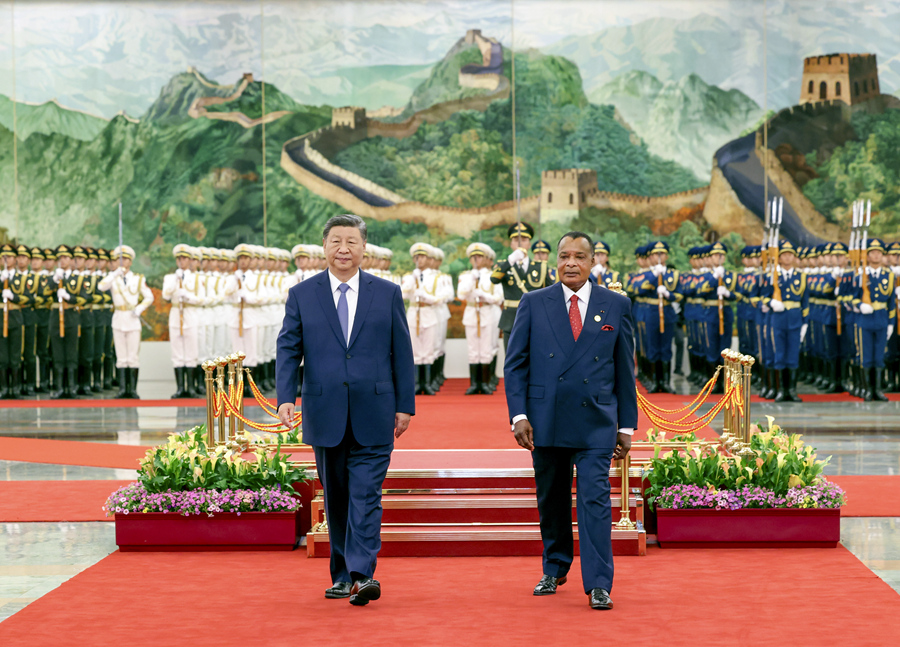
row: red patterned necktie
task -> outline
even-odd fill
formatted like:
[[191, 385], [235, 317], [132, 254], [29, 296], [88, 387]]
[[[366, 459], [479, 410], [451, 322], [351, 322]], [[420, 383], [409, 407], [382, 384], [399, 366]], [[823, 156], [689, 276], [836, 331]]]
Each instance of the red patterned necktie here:
[[583, 326], [578, 305], [578, 295], [573, 294], [570, 300], [571, 304], [569, 310], [569, 318], [574, 338], [577, 341]]

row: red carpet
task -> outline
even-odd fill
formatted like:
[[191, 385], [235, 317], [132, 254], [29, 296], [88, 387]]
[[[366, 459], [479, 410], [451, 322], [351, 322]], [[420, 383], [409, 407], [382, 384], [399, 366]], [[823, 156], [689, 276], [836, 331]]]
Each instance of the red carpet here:
[[0, 460], [30, 462], [112, 468], [137, 469], [139, 461], [145, 454], [149, 447], [73, 441], [47, 440], [43, 439], [0, 437]]
[[383, 586], [383, 599], [358, 609], [341, 600], [324, 600], [323, 589], [330, 583], [327, 560], [306, 559], [305, 553], [114, 553], [0, 624], [0, 645], [53, 645], [130, 646], [155, 645], [296, 645], [314, 636], [326, 643], [402, 646], [450, 645], [463, 641], [470, 645], [589, 645], [616, 636], [613, 642], [632, 645], [883, 645], [896, 643], [896, 624], [888, 619], [900, 615], [900, 597], [844, 548], [775, 550], [650, 550], [647, 557], [616, 559], [615, 610], [604, 614], [589, 609], [576, 562], [572, 578], [555, 596], [533, 597], [530, 592], [540, 574], [540, 558], [383, 558], [376, 573]]
[[838, 484], [847, 492], [848, 504], [842, 508], [842, 516], [849, 517], [900, 517], [900, 475], [844, 475], [827, 477]]
[[[0, 400], [0, 409], [5, 408], [15, 409], [20, 408], [123, 408], [146, 407], [205, 407], [206, 398], [189, 398], [156, 400], [148, 399], [84, 399], [70, 399], [56, 400], [44, 399]], [[245, 407], [256, 406], [255, 400], [245, 397]]]
[[99, 480], [87, 480], [83, 481], [0, 481], [0, 522], [67, 522], [101, 521], [109, 520], [101, 509], [110, 493], [131, 481]]

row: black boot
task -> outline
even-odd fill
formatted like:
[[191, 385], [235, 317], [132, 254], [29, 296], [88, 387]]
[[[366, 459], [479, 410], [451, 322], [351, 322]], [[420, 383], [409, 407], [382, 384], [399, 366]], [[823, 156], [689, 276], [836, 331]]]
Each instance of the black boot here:
[[135, 368], [125, 369], [126, 373], [127, 387], [127, 397], [134, 399], [140, 399], [136, 389], [138, 378], [139, 369]]
[[9, 371], [5, 368], [0, 368], [0, 400], [10, 399], [8, 376]]
[[78, 382], [78, 367], [66, 368], [66, 381], [63, 393], [63, 398], [74, 399], [76, 398], [77, 394], [76, 390]]
[[479, 369], [481, 393], [488, 395], [492, 395], [495, 390], [491, 383], [490, 364], [479, 364]]
[[675, 392], [671, 383], [671, 362], [659, 362], [662, 366], [662, 378], [661, 382], [662, 392], [671, 394]]
[[440, 390], [441, 384], [439, 377], [439, 367], [442, 357], [442, 356], [436, 358], [434, 362], [430, 365], [429, 384], [434, 392], [436, 393]]
[[828, 378], [824, 390], [825, 393], [832, 394], [843, 392], [841, 374], [841, 365], [839, 361], [836, 360], [832, 362], [825, 362], [824, 367], [828, 374]]
[[[188, 397], [185, 387], [186, 380], [185, 375], [186, 367], [175, 367], [174, 369], [176, 384], [176, 392], [171, 397], [171, 399], [178, 399]], [[127, 392], [127, 387], [126, 380], [120, 378], [120, 395]], [[125, 369], [120, 369], [120, 373]]]
[[114, 368], [114, 362], [112, 357], [104, 357], [103, 362], [103, 377], [102, 388], [105, 390], [109, 390], [113, 388], [112, 381], [112, 375]]
[[121, 372], [125, 369], [120, 369], [116, 367], [114, 361], [113, 362], [110, 375], [111, 375], [111, 387], [121, 387]]
[[93, 377], [93, 381], [91, 389], [93, 393], [98, 393], [103, 390], [102, 379], [102, 366], [100, 361], [94, 361], [91, 366]]
[[421, 365], [417, 365], [417, 386], [416, 395], [435, 395], [434, 391], [430, 388], [430, 365], [419, 364]]
[[[129, 397], [127, 391], [127, 383], [125, 379], [120, 379], [119, 382], [118, 392], [115, 399], [124, 399]], [[176, 384], [181, 388], [178, 380], [178, 376], [179, 368], [175, 368], [176, 378]], [[126, 369], [119, 369], [120, 374]], [[175, 398], [176, 394], [171, 397]]]
[[870, 369], [870, 379], [872, 400], [877, 401], [889, 401], [882, 389], [882, 377], [883, 369], [875, 367]]
[[784, 371], [783, 378], [787, 383], [784, 389], [786, 396], [788, 402], [803, 402], [797, 395], [796, 393], [797, 369], [790, 369], [786, 368]]
[[51, 399], [61, 399], [72, 396], [70, 394], [66, 394], [64, 386], [64, 372], [62, 368], [54, 368], [53, 373], [53, 378], [55, 391], [51, 395]]
[[437, 390], [432, 386], [433, 382], [433, 364], [423, 365], [423, 382], [424, 388], [423, 395], [435, 395]]
[[39, 362], [38, 372], [39, 382], [35, 389], [35, 393], [45, 393], [49, 392], [50, 380], [50, 372], [48, 364], [43, 361]]
[[496, 374], [497, 357], [495, 354], [489, 365], [490, 385], [492, 390], [496, 390], [499, 384], [499, 378]]
[[76, 380], [74, 384], [69, 386], [74, 390], [75, 394], [82, 396], [90, 394], [90, 382], [91, 376], [86, 370], [86, 366], [80, 364], [77, 368], [75, 375], [76, 375]]
[[21, 389], [21, 395], [29, 397], [34, 396], [36, 392], [37, 372], [37, 366], [33, 357], [23, 365], [23, 379]]
[[481, 386], [479, 382], [481, 365], [477, 364], [469, 364], [470, 380], [470, 387], [465, 391], [465, 395], [481, 394]]

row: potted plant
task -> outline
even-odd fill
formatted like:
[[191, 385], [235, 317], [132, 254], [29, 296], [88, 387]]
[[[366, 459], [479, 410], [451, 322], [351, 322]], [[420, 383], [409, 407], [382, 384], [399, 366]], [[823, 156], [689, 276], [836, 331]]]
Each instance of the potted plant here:
[[[842, 488], [824, 479], [823, 470], [830, 459], [818, 460], [814, 449], [804, 444], [800, 434], [786, 434], [769, 415], [768, 426], [752, 436], [749, 445], [736, 454], [725, 452], [720, 444], [700, 444], [691, 435], [674, 439], [687, 443], [683, 451], [676, 449], [663, 453], [657, 445], [647, 476], [649, 486], [645, 495], [651, 509], [656, 511], [657, 538], [661, 546], [696, 547], [773, 547], [778, 546], [835, 547], [840, 537], [840, 508], [846, 502]], [[662, 433], [654, 439], [664, 441]]]
[[150, 449], [141, 461], [137, 481], [123, 487], [111, 494], [104, 507], [108, 516], [115, 516], [117, 544], [122, 551], [157, 550], [290, 550], [297, 544], [297, 512], [301, 506], [294, 490], [294, 484], [308, 480], [304, 468], [293, 464], [280, 450], [280, 441], [274, 450], [245, 433], [238, 440], [215, 446], [207, 445], [205, 425], [170, 436], [167, 443]]

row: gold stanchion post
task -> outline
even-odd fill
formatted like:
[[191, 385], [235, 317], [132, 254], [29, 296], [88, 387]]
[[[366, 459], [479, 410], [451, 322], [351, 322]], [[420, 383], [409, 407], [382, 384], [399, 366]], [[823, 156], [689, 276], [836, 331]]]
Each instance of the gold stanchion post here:
[[213, 372], [215, 368], [215, 362], [211, 361], [206, 361], [201, 365], [205, 374], [207, 418], [207, 443], [210, 447], [216, 442], [215, 435], [215, 417], [214, 412], [215, 392]]
[[[236, 354], [232, 354], [227, 357], [228, 363], [227, 369], [228, 371], [228, 381], [229, 393], [234, 394], [237, 398], [236, 387], [235, 366], [237, 359]], [[228, 437], [229, 440], [236, 440], [236, 417], [232, 415], [229, 416]]]
[[[242, 418], [244, 415], [244, 404], [243, 400], [244, 386], [244, 378], [243, 373], [244, 369], [242, 363], [246, 356], [242, 351], [235, 354], [236, 359], [235, 363], [237, 398], [238, 400], [237, 409]], [[237, 431], [244, 432], [244, 424], [242, 419], [238, 418], [237, 423]]]
[[742, 364], [743, 370], [743, 395], [742, 399], [743, 409], [743, 422], [745, 443], [749, 443], [751, 439], [752, 431], [750, 416], [750, 395], [752, 372], [752, 367], [755, 362], [754, 358], [750, 356], [743, 356]]
[[629, 480], [630, 462], [630, 454], [626, 454], [619, 462], [621, 477], [621, 518], [616, 524], [616, 528], [620, 530], [635, 530], [635, 525], [630, 518], [630, 484]]
[[[225, 369], [228, 364], [228, 359], [224, 357], [220, 357], [215, 360], [217, 367], [217, 389], [222, 394], [223, 400], [226, 394], [225, 387]], [[223, 401], [219, 415], [219, 425], [217, 437], [217, 443], [220, 435], [223, 441], [227, 440], [226, 423], [227, 410]]]

